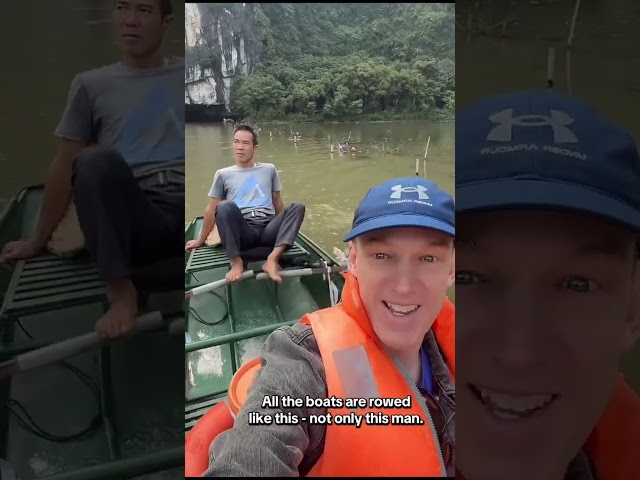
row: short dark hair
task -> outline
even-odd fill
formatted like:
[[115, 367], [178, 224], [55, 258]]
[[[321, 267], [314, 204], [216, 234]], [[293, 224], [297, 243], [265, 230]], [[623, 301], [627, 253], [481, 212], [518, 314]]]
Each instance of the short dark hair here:
[[[173, 15], [173, 9], [172, 0], [158, 0], [160, 9], [161, 15], [163, 18], [169, 15]], [[113, 5], [115, 6], [118, 2], [118, 0], [113, 0]]]
[[248, 125], [238, 125], [234, 130], [234, 137], [237, 132], [242, 131], [246, 131], [251, 133], [253, 138], [253, 143], [254, 145], [258, 145], [258, 138], [256, 133], [252, 127]]

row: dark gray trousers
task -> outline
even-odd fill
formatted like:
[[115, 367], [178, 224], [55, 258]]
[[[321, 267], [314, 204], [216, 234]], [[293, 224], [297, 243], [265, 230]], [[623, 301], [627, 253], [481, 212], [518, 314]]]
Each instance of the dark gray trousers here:
[[[81, 229], [85, 237], [86, 246], [103, 280], [108, 283], [123, 279], [131, 279], [134, 268], [183, 254], [184, 234], [184, 186], [173, 182], [158, 183], [152, 188], [144, 189], [139, 185], [130, 168], [118, 151], [112, 149], [96, 148], [82, 152], [74, 161], [72, 178], [73, 196]], [[175, 272], [181, 276], [184, 272]]]
[[241, 256], [243, 252], [260, 247], [267, 247], [271, 249], [280, 246], [285, 246], [289, 248], [293, 245], [305, 216], [305, 205], [293, 202], [276, 216], [259, 217], [243, 216], [237, 204], [231, 201], [221, 201], [216, 208], [216, 223], [223, 247], [229, 258]]

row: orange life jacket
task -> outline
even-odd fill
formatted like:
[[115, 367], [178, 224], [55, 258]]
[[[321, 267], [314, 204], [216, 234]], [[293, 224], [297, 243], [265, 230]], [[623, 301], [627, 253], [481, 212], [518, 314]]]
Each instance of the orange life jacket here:
[[[368, 425], [363, 421], [359, 428], [333, 423], [327, 425], [323, 454], [310, 471], [308, 476], [409, 476], [444, 477], [445, 473], [437, 438], [430, 419], [422, 408], [424, 401], [419, 393], [407, 383], [396, 367], [379, 346], [380, 342], [372, 328], [361, 301], [357, 279], [346, 272], [341, 304], [307, 315], [300, 322], [312, 326], [325, 367], [328, 397], [349, 398], [372, 396], [380, 398], [411, 398], [410, 408], [395, 407], [354, 409], [344, 407], [327, 409], [334, 419], [336, 415], [349, 415], [352, 410], [359, 415], [383, 413], [391, 419], [393, 415], [415, 415], [422, 421], [422, 425]], [[192, 475], [201, 475], [208, 464], [208, 447], [220, 432], [230, 428], [229, 417], [240, 409], [260, 365], [254, 361], [246, 363], [234, 376], [229, 393], [230, 412], [226, 404], [220, 403], [200, 419], [185, 441], [185, 468]], [[447, 298], [442, 309], [431, 328], [446, 359], [453, 381], [455, 373], [455, 307]]]
[[[393, 407], [354, 409], [346, 408], [327, 408], [334, 418], [338, 415], [349, 415], [352, 409], [359, 415], [383, 413], [389, 417], [411, 415], [419, 417], [423, 424], [409, 426], [400, 424], [368, 425], [364, 420], [359, 428], [332, 423], [327, 426], [323, 454], [311, 470], [308, 476], [413, 476], [442, 477], [446, 476], [437, 438], [422, 398], [417, 389], [410, 386], [390, 359], [382, 350], [361, 302], [356, 278], [347, 273], [340, 305], [306, 315], [301, 321], [312, 326], [324, 364], [327, 382], [328, 397], [348, 398], [363, 397], [368, 393], [380, 398], [411, 398], [410, 408]], [[452, 303], [447, 299], [433, 326], [435, 336], [444, 353], [453, 377], [455, 368], [455, 309]]]
[[585, 445], [585, 451], [594, 464], [598, 480], [633, 480], [640, 479], [640, 462], [638, 456], [640, 441], [640, 398], [626, 383], [621, 375], [619, 375], [616, 384], [613, 396], [595, 428], [590, 435]]
[[233, 427], [234, 419], [226, 403], [220, 401], [207, 411], [198, 421], [185, 437], [185, 478], [201, 476], [208, 466], [209, 460], [209, 448], [214, 439], [221, 433]]

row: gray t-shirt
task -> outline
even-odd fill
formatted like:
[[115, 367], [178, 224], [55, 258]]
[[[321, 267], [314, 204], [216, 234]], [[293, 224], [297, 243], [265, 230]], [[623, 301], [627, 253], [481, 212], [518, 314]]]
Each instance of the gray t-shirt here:
[[209, 197], [227, 200], [235, 202], [243, 214], [253, 211], [259, 212], [269, 215], [275, 215], [275, 210], [272, 198], [272, 192], [280, 192], [282, 188], [278, 172], [275, 166], [270, 163], [256, 163], [254, 167], [244, 168], [234, 165], [216, 171], [211, 189], [209, 193]]
[[171, 58], [162, 67], [147, 70], [131, 68], [121, 62], [77, 74], [72, 82], [66, 106], [59, 124], [55, 131], [56, 136], [79, 142], [96, 144], [117, 149], [132, 169], [136, 177], [142, 177], [159, 170], [167, 170], [184, 176], [185, 139], [184, 122], [184, 58]]

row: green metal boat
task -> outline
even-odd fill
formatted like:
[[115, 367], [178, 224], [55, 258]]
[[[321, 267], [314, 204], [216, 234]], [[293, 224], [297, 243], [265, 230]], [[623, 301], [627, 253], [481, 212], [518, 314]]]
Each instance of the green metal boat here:
[[[184, 478], [184, 434], [182, 425], [184, 372], [182, 365], [183, 347], [182, 332], [172, 336], [159, 329], [106, 344], [96, 344], [80, 353], [65, 356], [64, 362], [48, 360], [38, 367], [0, 377], [0, 470], [2, 479], [58, 479]], [[16, 263], [12, 268], [0, 265], [0, 290], [2, 305], [0, 316], [0, 373], [20, 359], [42, 354], [41, 348], [78, 336], [95, 337], [94, 324], [106, 309], [105, 289], [92, 263], [86, 257], [64, 258], [43, 254], [35, 258]], [[29, 236], [34, 229], [43, 195], [43, 186], [24, 188], [5, 208], [0, 221], [0, 249], [9, 241]], [[161, 322], [184, 319], [184, 295], [181, 276], [174, 275], [178, 289], [150, 287], [143, 296], [147, 301], [141, 304], [145, 311], [157, 313]], [[178, 252], [178, 271], [182, 268], [182, 253]]]
[[[261, 273], [262, 258], [259, 253], [247, 265], [245, 274], [249, 278], [228, 284], [223, 278], [229, 270], [229, 260], [223, 249], [204, 246], [185, 253], [185, 286], [187, 301], [185, 344], [185, 432], [189, 431], [194, 425], [212, 406], [225, 399], [232, 376], [244, 363], [256, 357], [267, 336], [279, 327], [296, 323], [307, 313], [330, 306], [339, 300], [344, 282], [340, 271], [344, 268], [333, 258], [304, 234], [300, 232], [294, 245], [282, 258], [282, 283], [278, 284]], [[194, 238], [200, 233], [202, 217], [192, 220], [185, 230], [185, 242]], [[211, 283], [219, 286], [212, 291]]]
[[[314, 275], [285, 278], [280, 286], [271, 280], [258, 280], [254, 278], [226, 285], [223, 279], [229, 268], [229, 260], [221, 248], [202, 247], [185, 253], [185, 291], [192, 292], [202, 288], [207, 292], [187, 298], [187, 316], [185, 342], [185, 432], [189, 431], [208, 410], [222, 400], [226, 400], [228, 387], [234, 373], [246, 362], [256, 357], [267, 336], [277, 328], [297, 322], [305, 313], [330, 306], [331, 300], [327, 281], [323, 276], [320, 268]], [[295, 246], [285, 256], [285, 270], [293, 270], [307, 266], [317, 267], [323, 262], [332, 267], [338, 267], [338, 262], [301, 232]], [[629, 356], [624, 371], [631, 384], [636, 388], [640, 387], [637, 364], [640, 353], [640, 349], [634, 354]], [[185, 230], [185, 242], [196, 237], [201, 230], [202, 217], [192, 221]], [[343, 285], [343, 278], [338, 272], [329, 276], [341, 292]], [[248, 269], [259, 273], [262, 262], [249, 263]], [[223, 284], [214, 291], [203, 286], [212, 283]], [[448, 294], [454, 299], [454, 288]]]

